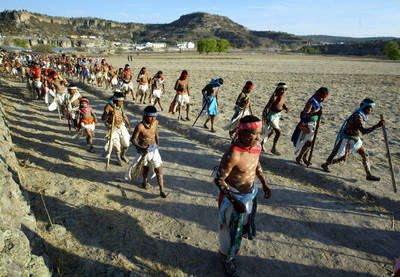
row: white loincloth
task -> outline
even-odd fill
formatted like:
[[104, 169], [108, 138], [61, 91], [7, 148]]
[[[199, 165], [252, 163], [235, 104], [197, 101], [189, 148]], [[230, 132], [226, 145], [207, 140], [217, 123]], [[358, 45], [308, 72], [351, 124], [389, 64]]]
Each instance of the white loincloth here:
[[154, 96], [152, 97], [158, 98], [160, 99], [163, 93], [162, 89], [154, 89], [152, 95]]
[[263, 141], [265, 142], [268, 138], [273, 129], [277, 129], [280, 130], [280, 124], [279, 126], [281, 116], [281, 112], [277, 113], [269, 113], [266, 118], [263, 118], [263, 122], [262, 133]]
[[33, 83], [34, 87], [38, 89], [42, 88], [42, 82], [40, 81], [33, 81]]
[[142, 92], [143, 93], [147, 91], [148, 89], [148, 84], [142, 84], [144, 85], [139, 85], [139, 92]]
[[346, 157], [352, 153], [356, 152], [357, 151], [362, 147], [363, 143], [361, 139], [360, 138], [357, 140], [349, 138], [343, 138], [341, 141], [341, 143], [338, 151], [334, 158], [334, 160]]
[[116, 76], [114, 76], [114, 77], [111, 81], [111, 85], [114, 86], [118, 85], [118, 81]]
[[[162, 164], [162, 160], [157, 147], [154, 151], [150, 152], [147, 153], [141, 166], [149, 167], [149, 173], [152, 179], [156, 176], [156, 175], [154, 171], [155, 168], [159, 168]], [[138, 163], [142, 157], [142, 153], [138, 153], [129, 167], [126, 173], [125, 174], [125, 180], [128, 180], [132, 181], [132, 174], [133, 174]]]
[[128, 83], [123, 83], [122, 88], [123, 91], [125, 92], [129, 92], [129, 91], [134, 89], [132, 81]]
[[312, 142], [315, 130], [316, 124], [316, 122], [312, 121], [311, 122], [305, 123], [302, 124], [308, 125], [307, 126], [310, 131], [310, 133], [306, 133], [302, 130], [299, 132], [301, 132], [297, 140], [295, 150], [295, 154], [297, 154], [302, 148], [306, 142]]
[[232, 131], [236, 129], [239, 125], [240, 121], [241, 118], [247, 115], [251, 115], [250, 110], [247, 106], [243, 112], [243, 110], [237, 111], [235, 111], [236, 116], [233, 118], [224, 126], [223, 127], [224, 130], [228, 130]]
[[[111, 147], [115, 149], [118, 152], [122, 151], [121, 150], [121, 146], [125, 148], [128, 148], [130, 143], [130, 136], [128, 131], [124, 123], [119, 127], [115, 126], [114, 131], [111, 135], [112, 138], [111, 143]], [[110, 139], [108, 139], [106, 144], [104, 148], [106, 152], [108, 151], [109, 143]], [[109, 158], [108, 152], [106, 158]]]

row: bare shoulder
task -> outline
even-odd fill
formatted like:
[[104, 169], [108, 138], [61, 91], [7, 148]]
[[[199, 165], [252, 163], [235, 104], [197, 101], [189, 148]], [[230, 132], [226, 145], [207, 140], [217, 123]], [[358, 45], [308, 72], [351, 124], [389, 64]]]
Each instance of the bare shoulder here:
[[235, 164], [239, 162], [240, 158], [240, 152], [235, 150], [231, 148], [224, 154], [223, 160], [227, 163], [234, 164]]

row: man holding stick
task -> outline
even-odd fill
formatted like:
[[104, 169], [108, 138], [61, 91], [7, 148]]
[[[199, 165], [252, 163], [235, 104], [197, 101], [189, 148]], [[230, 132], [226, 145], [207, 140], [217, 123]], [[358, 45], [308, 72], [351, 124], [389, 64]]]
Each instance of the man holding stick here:
[[328, 89], [325, 87], [320, 87], [315, 93], [307, 102], [303, 110], [300, 115], [300, 123], [296, 127], [291, 139], [295, 147], [295, 153], [299, 153], [296, 159], [296, 162], [301, 165], [303, 161], [308, 167], [310, 165], [310, 161], [308, 159], [308, 154], [312, 147], [312, 143], [316, 129], [316, 123], [322, 114], [322, 103], [328, 96]]
[[361, 135], [370, 133], [380, 127], [384, 126], [384, 120], [380, 120], [377, 124], [369, 128], [364, 128], [364, 124], [368, 119], [368, 115], [372, 112], [375, 105], [374, 101], [369, 98], [365, 98], [361, 103], [359, 108], [357, 109], [346, 119], [341, 128], [335, 142], [334, 148], [331, 153], [326, 162], [321, 166], [325, 172], [330, 172], [328, 165], [339, 163], [346, 160], [349, 155], [353, 152], [357, 152], [361, 157], [366, 174], [366, 179], [370, 181], [379, 181], [380, 177], [375, 176], [371, 174], [367, 151], [363, 146]]
[[199, 116], [203, 114], [208, 114], [208, 118], [206, 120], [204, 124], [204, 128], [208, 129], [207, 123], [211, 120], [211, 132], [216, 132], [214, 128], [214, 121], [216, 116], [218, 112], [217, 108], [218, 104], [218, 94], [223, 84], [223, 79], [221, 78], [217, 78], [219, 79], [212, 79], [210, 83], [205, 86], [202, 90], [203, 98], [203, 105], [202, 112], [201, 110]]
[[[106, 126], [110, 128], [107, 135], [108, 140], [105, 146], [106, 156], [107, 160], [109, 159], [113, 148], [117, 158], [118, 165], [122, 166], [122, 161], [129, 162], [126, 156], [127, 151], [129, 146], [129, 141], [131, 128], [126, 114], [123, 108], [124, 94], [121, 92], [116, 92], [113, 97], [111, 103], [107, 103], [104, 109], [104, 112], [102, 116], [102, 120], [106, 122]], [[125, 122], [128, 125], [128, 131], [125, 126]], [[111, 143], [111, 146], [108, 144]]]
[[142, 185], [146, 190], [149, 186], [148, 181], [148, 175], [150, 168], [154, 169], [155, 174], [157, 175], [157, 179], [160, 191], [160, 196], [165, 199], [167, 196], [164, 191], [163, 177], [162, 172], [162, 161], [158, 150], [159, 146], [158, 123], [157, 117], [158, 115], [156, 108], [153, 106], [147, 106], [144, 110], [143, 120], [136, 127], [131, 138], [131, 142], [136, 148], [138, 154], [129, 168], [126, 176], [128, 180], [132, 180], [136, 176], [132, 176], [132, 171], [137, 172], [143, 165], [142, 175], [143, 173], [143, 181]]

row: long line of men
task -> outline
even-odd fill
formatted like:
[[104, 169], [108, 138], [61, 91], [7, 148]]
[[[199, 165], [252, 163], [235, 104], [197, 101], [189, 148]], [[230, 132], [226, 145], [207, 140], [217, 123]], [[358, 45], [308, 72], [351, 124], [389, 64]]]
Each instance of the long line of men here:
[[[16, 78], [26, 78], [28, 87], [37, 99], [45, 98], [49, 110], [59, 110], [68, 120], [70, 129], [75, 128], [77, 132], [76, 136], [86, 136], [90, 151], [94, 151], [93, 140], [97, 118], [89, 104], [89, 100], [80, 94], [77, 87], [70, 86], [65, 78], [77, 77], [81, 81], [113, 89], [114, 95], [108, 99], [101, 118], [109, 129], [104, 151], [108, 160], [113, 150], [119, 165], [130, 162], [126, 154], [130, 143], [135, 146], [137, 153], [125, 174], [126, 180], [132, 180], [142, 165], [143, 188], [148, 188], [148, 174], [153, 171], [152, 176], [157, 176], [161, 197], [165, 198], [162, 168], [162, 160], [158, 149], [160, 145], [158, 133], [158, 125], [156, 103], [162, 111], [161, 96], [165, 91], [164, 79], [160, 70], [153, 78], [149, 78], [146, 68], [141, 68], [136, 80], [138, 86], [135, 94], [131, 70], [128, 65], [116, 71], [103, 59], [58, 55], [43, 57], [39, 55], [21, 55], [2, 53], [0, 57], [3, 72], [7, 72]], [[276, 155], [282, 155], [278, 150], [278, 143], [281, 136], [280, 119], [283, 111], [289, 112], [286, 102], [287, 84], [279, 83], [262, 112], [262, 120], [255, 116], [252, 109], [251, 97], [254, 85], [251, 81], [247, 81], [236, 99], [233, 116], [224, 129], [229, 131], [232, 142], [218, 166], [214, 171], [215, 182], [220, 192], [218, 204], [219, 210], [219, 228], [220, 252], [225, 271], [230, 276], [236, 276], [236, 259], [243, 237], [251, 239], [255, 236], [256, 197], [258, 190], [254, 183], [255, 175], [260, 179], [266, 200], [272, 195], [264, 175], [259, 159], [269, 137], [274, 136], [271, 152]], [[362, 144], [361, 135], [370, 133], [386, 123], [382, 120], [368, 129], [364, 127], [376, 103], [371, 98], [365, 98], [357, 109], [346, 119], [338, 133], [332, 152], [322, 167], [323, 171], [330, 172], [329, 166], [344, 161], [353, 152], [357, 152], [361, 157], [368, 181], [380, 181], [379, 177], [372, 175], [366, 150]], [[322, 104], [330, 94], [326, 87], [320, 87], [307, 101], [300, 115], [300, 119], [291, 137], [297, 156], [295, 160], [299, 165], [310, 165], [312, 151], [322, 112]], [[168, 109], [170, 113], [178, 112], [178, 120], [190, 120], [189, 115], [190, 100], [188, 72], [183, 70], [174, 87], [176, 94]], [[202, 90], [203, 98], [201, 113], [209, 115], [203, 125], [207, 129], [211, 121], [211, 131], [215, 132], [214, 121], [218, 111], [218, 94], [224, 83], [222, 77], [210, 81]], [[124, 109], [124, 101], [130, 96], [141, 103], [152, 103], [144, 109], [143, 120], [135, 127], [133, 132]], [[181, 115], [181, 109], [186, 109], [186, 118]]]

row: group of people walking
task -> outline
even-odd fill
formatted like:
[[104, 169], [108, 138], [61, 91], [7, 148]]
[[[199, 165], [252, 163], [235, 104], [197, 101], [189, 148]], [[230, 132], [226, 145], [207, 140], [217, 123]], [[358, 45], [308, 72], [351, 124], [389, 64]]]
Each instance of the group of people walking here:
[[[137, 153], [125, 174], [126, 180], [133, 180], [141, 171], [143, 179], [142, 183], [143, 189], [148, 187], [148, 175], [157, 176], [161, 198], [167, 197], [164, 188], [161, 156], [158, 150], [160, 146], [156, 104], [163, 111], [161, 99], [165, 89], [165, 80], [160, 70], [151, 79], [145, 67], [141, 68], [136, 80], [137, 88], [135, 93], [129, 64], [115, 72], [105, 59], [58, 55], [48, 57], [30, 54], [24, 55], [3, 52], [0, 57], [3, 72], [7, 72], [16, 78], [26, 78], [28, 88], [36, 99], [44, 98], [49, 110], [57, 110], [60, 116], [67, 119], [70, 130], [77, 130], [76, 136], [86, 136], [89, 151], [94, 152], [93, 140], [98, 119], [90, 105], [90, 101], [79, 92], [78, 87], [70, 85], [68, 78], [77, 77], [82, 83], [87, 82], [95, 85], [113, 89], [113, 96], [107, 100], [101, 117], [108, 129], [104, 150], [107, 167], [114, 151], [118, 166], [129, 162], [127, 151], [130, 144], [135, 147]], [[229, 123], [222, 128], [227, 130], [232, 141], [230, 146], [223, 156], [218, 167], [214, 171], [215, 183], [219, 189], [219, 228], [220, 252], [226, 272], [231, 276], [235, 276], [236, 272], [235, 258], [238, 253], [243, 236], [251, 239], [256, 235], [255, 222], [258, 189], [254, 184], [256, 176], [260, 180], [265, 200], [270, 197], [271, 193], [259, 159], [268, 139], [274, 135], [271, 152], [275, 155], [282, 155], [278, 150], [278, 143], [282, 134], [280, 119], [283, 111], [290, 112], [286, 103], [288, 86], [282, 82], [278, 83], [264, 109], [260, 118], [253, 114], [251, 97], [254, 86], [253, 82], [247, 81], [236, 99], [233, 115]], [[381, 179], [371, 173], [367, 152], [360, 137], [385, 125], [383, 119], [368, 129], [364, 127], [375, 106], [373, 99], [365, 98], [360, 105], [345, 121], [339, 131], [331, 154], [321, 166], [324, 171], [329, 172], [331, 166], [345, 160], [353, 152], [357, 152], [361, 157], [367, 180], [377, 181]], [[291, 139], [297, 156], [295, 160], [300, 165], [310, 165], [315, 140], [323, 110], [323, 102], [328, 98], [329, 92], [327, 87], [321, 87], [306, 101]], [[218, 96], [225, 82], [221, 77], [211, 80], [202, 90], [202, 108], [199, 115], [207, 114], [207, 118], [203, 125], [206, 129], [211, 122], [211, 131], [215, 132], [215, 118], [218, 113]], [[169, 114], [178, 113], [178, 120], [190, 121], [189, 73], [184, 69], [173, 87], [176, 93], [169, 107]], [[130, 94], [134, 101], [151, 104], [144, 108], [142, 120], [137, 126], [131, 126], [125, 110], [124, 102]], [[186, 110], [186, 116], [182, 115], [182, 110]]]

